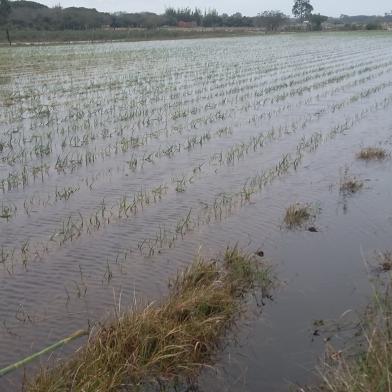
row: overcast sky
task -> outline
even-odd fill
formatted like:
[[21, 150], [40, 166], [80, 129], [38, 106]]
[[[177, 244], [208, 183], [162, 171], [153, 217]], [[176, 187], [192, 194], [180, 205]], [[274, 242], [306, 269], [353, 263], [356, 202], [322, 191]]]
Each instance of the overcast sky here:
[[[235, 12], [241, 12], [242, 14], [252, 16], [265, 10], [280, 10], [290, 15], [293, 0], [244, 0], [240, 1], [232, 0], [59, 0], [36, 0], [39, 2], [51, 6], [60, 3], [63, 7], [78, 6], [95, 8], [101, 11], [125, 11], [132, 12], [149, 11], [159, 13], [163, 13], [166, 6], [180, 7], [184, 7], [188, 6], [193, 8], [197, 6], [203, 10], [211, 8], [217, 9], [219, 13], [226, 13], [231, 14]], [[373, 15], [377, 14], [381, 15], [392, 10], [392, 4], [391, 0], [311, 0], [312, 5], [314, 6], [315, 12], [330, 16], [338, 16], [341, 14], [356, 15], [360, 14]]]

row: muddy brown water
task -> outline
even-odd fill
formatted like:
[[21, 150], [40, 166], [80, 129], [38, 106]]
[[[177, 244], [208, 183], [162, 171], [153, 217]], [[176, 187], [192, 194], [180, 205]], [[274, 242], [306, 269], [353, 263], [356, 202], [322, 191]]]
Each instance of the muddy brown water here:
[[[250, 252], [262, 249], [282, 283], [260, 313], [240, 322], [235, 343], [229, 344], [218, 355], [215, 372], [204, 372], [200, 378], [200, 390], [255, 391], [286, 391], [292, 384], [314, 382], [317, 362], [323, 351], [322, 339], [313, 336], [313, 321], [339, 318], [345, 311], [362, 309], [371, 291], [368, 262], [376, 252], [389, 249], [392, 229], [392, 176], [390, 160], [366, 163], [355, 160], [355, 154], [364, 146], [381, 146], [392, 152], [392, 35], [348, 33], [264, 37], [0, 49], [0, 180], [2, 184], [0, 230], [3, 266], [0, 271], [0, 368], [20, 359], [77, 330], [111, 317], [115, 307], [125, 310], [132, 302], [158, 300], [167, 292], [167, 281], [192, 261], [198, 252], [207, 257], [216, 256], [231, 244]], [[321, 208], [316, 220], [317, 234], [302, 230], [288, 231], [281, 225], [286, 207], [295, 202], [315, 203]], [[346, 167], [366, 184], [359, 193], [343, 197], [338, 184]], [[17, 372], [0, 380], [1, 391], [19, 391], [24, 372]], [[246, 199], [252, 176], [270, 170], [271, 180]], [[275, 168], [285, 156], [294, 157], [301, 152], [298, 166], [278, 175]], [[138, 194], [137, 210], [120, 211], [124, 195], [130, 200]], [[82, 340], [55, 354], [67, 356]], [[67, 201], [59, 195], [66, 190], [73, 190]], [[160, 186], [167, 188], [159, 197], [155, 190]], [[26, 370], [33, 373], [40, 361]], [[189, 225], [182, 225], [190, 212]]]

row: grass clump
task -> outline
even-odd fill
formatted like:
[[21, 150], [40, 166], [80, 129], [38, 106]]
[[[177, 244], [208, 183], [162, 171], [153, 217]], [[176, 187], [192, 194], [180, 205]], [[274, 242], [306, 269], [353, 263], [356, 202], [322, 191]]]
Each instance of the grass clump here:
[[328, 356], [329, 360], [325, 362], [322, 372], [323, 380], [323, 385], [316, 389], [319, 391], [340, 392], [384, 392], [392, 390], [392, 301], [391, 280], [382, 290], [377, 288], [375, 298], [361, 319], [360, 326], [355, 342], [356, 342], [354, 349], [347, 349]]
[[380, 253], [378, 256], [378, 262], [380, 269], [384, 272], [391, 271], [392, 269], [392, 252], [390, 251], [385, 251], [387, 252]]
[[284, 218], [284, 223], [288, 229], [292, 229], [302, 227], [303, 225], [311, 220], [314, 220], [317, 214], [317, 209], [310, 204], [306, 204], [296, 203], [289, 206], [286, 210]]
[[235, 248], [226, 251], [222, 262], [197, 260], [169, 286], [171, 291], [165, 301], [159, 305], [152, 304], [140, 310], [135, 309], [122, 315], [109, 325], [98, 330], [89, 340], [86, 346], [82, 349], [69, 361], [63, 363], [51, 370], [43, 369], [35, 379], [27, 382], [24, 390], [30, 392], [78, 391], [89, 392], [102, 392], [122, 390], [133, 391], [140, 391], [142, 387], [155, 382], [170, 382], [193, 379], [203, 367], [212, 363], [213, 355], [220, 346], [222, 338], [241, 309], [245, 294], [253, 288], [260, 287], [265, 295], [272, 284], [268, 268], [257, 265], [255, 259], [245, 256]]
[[363, 148], [357, 155], [358, 159], [367, 161], [374, 160], [383, 160], [387, 158], [388, 154], [386, 150], [382, 148], [376, 147], [366, 147], [368, 148]]
[[343, 193], [349, 194], [353, 194], [357, 192], [363, 188], [363, 181], [360, 180], [354, 177], [347, 179], [345, 179], [340, 185], [340, 191]]
[[340, 184], [340, 192], [345, 195], [353, 194], [356, 193], [362, 189], [364, 185], [364, 182], [356, 177], [351, 175], [348, 168], [346, 167], [342, 176], [341, 175]]

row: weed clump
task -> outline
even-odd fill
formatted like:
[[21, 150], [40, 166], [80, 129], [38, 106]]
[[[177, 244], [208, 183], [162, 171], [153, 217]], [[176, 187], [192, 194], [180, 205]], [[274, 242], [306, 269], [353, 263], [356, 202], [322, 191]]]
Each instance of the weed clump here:
[[366, 147], [368, 148], [363, 148], [357, 155], [358, 159], [367, 161], [374, 160], [383, 160], [387, 158], [388, 154], [386, 150], [381, 148], [375, 147]]
[[310, 220], [315, 220], [318, 210], [317, 208], [310, 204], [295, 203], [289, 206], [286, 210], [284, 218], [284, 223], [288, 229], [292, 229], [301, 227]]
[[392, 253], [391, 251], [387, 251], [383, 253], [381, 253], [379, 254], [378, 259], [378, 263], [380, 267], [383, 272], [391, 271], [392, 269]]
[[213, 355], [220, 346], [223, 337], [241, 309], [242, 299], [250, 289], [260, 288], [265, 296], [272, 284], [269, 268], [257, 264], [255, 259], [244, 255], [235, 248], [226, 251], [222, 262], [197, 260], [171, 283], [169, 295], [160, 306], [152, 304], [140, 310], [134, 309], [118, 318], [109, 325], [102, 328], [89, 338], [88, 344], [70, 360], [51, 370], [42, 369], [38, 377], [27, 384], [25, 390], [29, 392], [48, 391], [81, 391], [138, 390], [143, 385], [160, 381], [192, 380], [204, 366], [211, 364]]
[[347, 179], [343, 182], [340, 185], [340, 191], [343, 193], [353, 194], [357, 192], [363, 188], [363, 182], [354, 177], [353, 178]]
[[364, 182], [356, 177], [351, 175], [348, 168], [346, 167], [342, 176], [341, 175], [340, 184], [340, 191], [343, 195], [347, 195], [356, 193], [362, 189], [364, 185]]
[[316, 390], [332, 392], [383, 392], [391, 390], [392, 370], [391, 360], [392, 356], [392, 301], [391, 280], [382, 288], [376, 289], [376, 294], [372, 303], [368, 306], [367, 310], [360, 320], [360, 326], [356, 335], [354, 347], [338, 351], [328, 355], [322, 370], [323, 384]]

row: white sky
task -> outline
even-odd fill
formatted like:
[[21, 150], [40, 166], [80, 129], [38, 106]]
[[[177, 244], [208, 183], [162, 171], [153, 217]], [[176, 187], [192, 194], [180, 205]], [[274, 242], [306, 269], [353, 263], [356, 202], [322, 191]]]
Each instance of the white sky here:
[[[163, 13], [165, 8], [169, 6], [178, 7], [184, 7], [188, 6], [192, 8], [197, 7], [203, 9], [216, 8], [219, 13], [226, 13], [231, 14], [235, 12], [240, 12], [244, 15], [253, 16], [265, 10], [280, 10], [287, 14], [291, 14], [293, 0], [243, 0], [240, 2], [233, 0], [135, 0], [131, 1], [127, 0], [35, 0], [41, 3], [52, 6], [60, 3], [63, 7], [76, 6], [95, 8], [101, 11], [125, 11], [132, 12], [149, 11], [159, 13]], [[330, 16], [339, 16], [340, 14], [357, 15], [361, 14], [370, 15], [381, 15], [392, 10], [392, 0], [311, 0], [311, 3], [314, 7], [315, 12]]]

